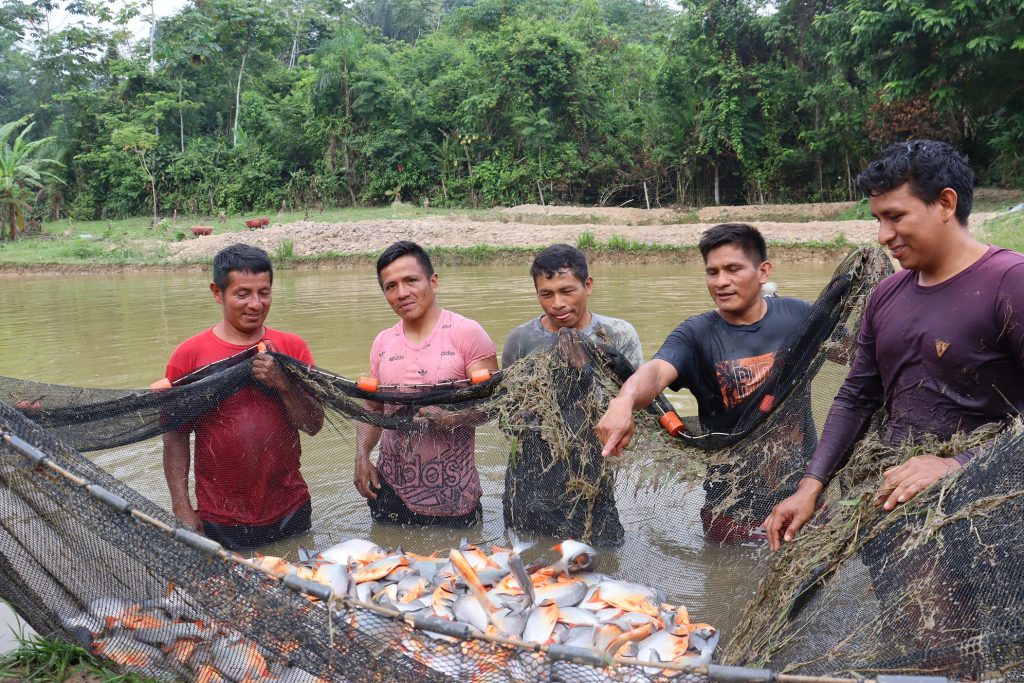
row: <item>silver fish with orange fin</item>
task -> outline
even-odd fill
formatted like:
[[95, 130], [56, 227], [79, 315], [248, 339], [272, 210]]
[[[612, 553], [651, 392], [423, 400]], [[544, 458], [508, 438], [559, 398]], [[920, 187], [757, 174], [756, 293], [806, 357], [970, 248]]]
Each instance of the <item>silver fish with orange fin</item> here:
[[574, 572], [591, 571], [596, 567], [598, 559], [597, 550], [584, 543], [569, 539], [562, 542], [551, 549], [562, 554], [560, 559], [549, 567], [558, 574], [567, 575]]
[[466, 558], [462, 551], [453, 548], [450, 552], [449, 557], [454, 567], [462, 576], [474, 597], [479, 603], [484, 612], [489, 615], [495, 609], [493, 604], [488, 599], [485, 588], [481, 583], [475, 571]]
[[522, 640], [543, 645], [550, 643], [552, 633], [557, 622], [559, 608], [554, 602], [538, 605], [531, 613], [526, 623], [522, 636]]
[[362, 564], [368, 564], [384, 557], [385, 553], [378, 545], [370, 541], [361, 539], [349, 539], [328, 548], [317, 555], [316, 559], [338, 564], [348, 565], [354, 562]]
[[586, 609], [596, 605], [598, 609], [605, 606], [613, 606], [629, 612], [639, 612], [654, 617], [660, 617], [660, 601], [655, 590], [648, 587], [621, 581], [609, 580], [602, 582], [598, 585], [589, 599], [582, 604]]
[[390, 555], [382, 558], [356, 570], [352, 575], [352, 579], [357, 583], [361, 583], [380, 580], [386, 577], [399, 567], [409, 565], [409, 560], [405, 556], [399, 555]]

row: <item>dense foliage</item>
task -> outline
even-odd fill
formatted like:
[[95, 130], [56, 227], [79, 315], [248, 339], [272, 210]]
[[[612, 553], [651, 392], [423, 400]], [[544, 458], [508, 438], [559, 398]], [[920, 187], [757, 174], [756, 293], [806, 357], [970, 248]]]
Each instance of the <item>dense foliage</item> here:
[[[196, 214], [406, 201], [475, 206], [533, 201], [643, 205], [846, 199], [852, 195], [851, 176], [884, 143], [921, 135], [944, 138], [965, 149], [990, 183], [1020, 183], [1024, 175], [1024, 0], [779, 0], [686, 0], [670, 6], [655, 0], [199, 0], [158, 21], [151, 36], [135, 36], [126, 28], [133, 15], [149, 16], [150, 7], [96, 0], [0, 0], [0, 123], [32, 115], [36, 135], [56, 138], [45, 154], [63, 163], [61, 184], [49, 183], [36, 200], [36, 212], [91, 218], [178, 212]], [[58, 11], [71, 17], [54, 27]]]

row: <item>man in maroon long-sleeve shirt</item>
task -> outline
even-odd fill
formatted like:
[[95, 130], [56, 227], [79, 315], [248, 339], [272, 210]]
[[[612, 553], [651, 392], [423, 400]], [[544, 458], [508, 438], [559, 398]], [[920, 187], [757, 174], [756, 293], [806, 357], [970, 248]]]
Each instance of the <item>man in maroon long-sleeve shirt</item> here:
[[[974, 175], [964, 158], [946, 143], [917, 140], [888, 147], [857, 179], [858, 188], [870, 197], [871, 212], [879, 221], [879, 239], [905, 269], [881, 281], [868, 304], [852, 368], [831, 409], [812, 460], [796, 492], [776, 506], [764, 523], [772, 551], [791, 540], [813, 514], [818, 496], [848, 456], [855, 442], [866, 432], [872, 413], [884, 405], [888, 418], [881, 437], [887, 445], [932, 435], [945, 438], [1024, 411], [1024, 255], [977, 242], [966, 228], [973, 198]], [[888, 470], [874, 502], [889, 511], [968, 462], [974, 454], [970, 451], [948, 458], [922, 454]]]

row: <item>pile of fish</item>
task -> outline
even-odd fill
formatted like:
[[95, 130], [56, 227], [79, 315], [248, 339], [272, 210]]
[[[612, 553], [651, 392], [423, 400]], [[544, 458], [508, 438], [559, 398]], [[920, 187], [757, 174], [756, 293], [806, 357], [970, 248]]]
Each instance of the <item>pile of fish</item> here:
[[272, 680], [278, 683], [327, 683], [321, 679], [275, 658], [271, 651], [256, 644], [225, 624], [213, 622], [199, 613], [175, 590], [168, 597], [139, 603], [115, 597], [102, 597], [90, 602], [81, 614], [64, 620], [64, 627], [80, 642], [91, 645], [93, 653], [116, 664], [125, 671], [161, 681], [185, 680], [200, 683], [235, 683]]
[[[554, 564], [525, 566], [520, 554], [530, 546], [516, 544], [510, 549], [495, 547], [489, 552], [464, 542], [445, 557], [425, 556], [399, 550], [388, 552], [368, 540], [351, 539], [315, 554], [301, 551], [297, 563], [282, 558], [258, 555], [247, 562], [279, 578], [290, 574], [328, 586], [334, 598], [349, 598], [403, 613], [463, 624], [472, 632], [540, 645], [556, 644], [594, 650], [643, 662], [634, 671], [636, 681], [672, 676], [678, 672], [660, 666], [668, 662], [692, 666], [709, 664], [720, 632], [706, 623], [692, 623], [685, 607], [669, 605], [660, 590], [615, 579], [596, 572], [597, 552], [586, 544], [569, 540], [554, 547], [561, 556]], [[207, 683], [252, 683], [265, 679], [285, 683], [313, 683], [321, 679], [272, 655], [288, 649], [286, 642], [263, 648], [225, 625], [213, 622], [188, 606], [179, 591], [172, 591], [167, 598], [138, 604], [112, 597], [92, 601], [81, 615], [65, 621], [65, 627], [103, 657], [130, 671], [160, 679], [179, 678]], [[384, 617], [368, 618], [367, 610], [344, 608], [334, 602], [337, 616], [375, 642], [386, 641], [414, 661], [460, 680], [537, 680], [548, 678], [550, 662], [534, 650], [498, 646], [426, 630], [409, 630]], [[565, 674], [595, 674], [596, 668], [558, 661]]]
[[[275, 574], [293, 573], [328, 586], [336, 597], [347, 596], [365, 603], [374, 603], [403, 613], [429, 616], [468, 625], [474, 631], [542, 645], [557, 644], [600, 650], [611, 655], [657, 664], [668, 662], [692, 666], [709, 664], [720, 633], [707, 623], [692, 623], [686, 607], [667, 604], [664, 594], [657, 589], [612, 578], [594, 571], [598, 558], [594, 547], [570, 539], [552, 548], [562, 556], [554, 564], [528, 569], [519, 555], [531, 545], [515, 545], [511, 550], [494, 546], [490, 553], [464, 542], [445, 557], [425, 556], [400, 550], [388, 552], [368, 540], [354, 539], [337, 544], [315, 555], [302, 553], [298, 565], [276, 557], [256, 557], [252, 562]], [[407, 642], [404, 649], [419, 661], [441, 669], [426, 650]], [[662, 671], [661, 667], [643, 667], [649, 673]]]

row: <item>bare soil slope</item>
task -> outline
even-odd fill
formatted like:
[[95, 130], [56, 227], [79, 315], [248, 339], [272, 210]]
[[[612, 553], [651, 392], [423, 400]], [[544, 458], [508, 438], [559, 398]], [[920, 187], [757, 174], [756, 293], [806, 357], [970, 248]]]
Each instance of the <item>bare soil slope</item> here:
[[[851, 243], [873, 243], [876, 238], [876, 226], [874, 220], [836, 221], [776, 222], [755, 218], [772, 212], [775, 207], [717, 207], [702, 210], [708, 217], [699, 216], [702, 222], [671, 222], [673, 209], [652, 210], [584, 207], [544, 207], [527, 205], [504, 210], [502, 220], [484, 220], [463, 215], [440, 215], [436, 218], [400, 220], [373, 220], [343, 223], [306, 221], [278, 224], [245, 233], [230, 233], [199, 237], [170, 245], [172, 259], [179, 262], [205, 260], [228, 244], [242, 241], [259, 246], [273, 254], [285, 240], [291, 240], [295, 256], [317, 256], [337, 254], [362, 254], [379, 251], [397, 240], [409, 239], [428, 247], [470, 247], [483, 245], [497, 247], [539, 247], [558, 242], [576, 244], [581, 235], [590, 232], [598, 242], [607, 243], [613, 236], [641, 243], [678, 246], [695, 245], [704, 230], [723, 220], [746, 220], [757, 226], [772, 243], [829, 242], [842, 236]], [[828, 212], [837, 213], [835, 204], [823, 205], [786, 205], [778, 208], [803, 214], [807, 207], [829, 207]], [[972, 225], [978, 226], [996, 213], [972, 215]], [[547, 218], [543, 225], [529, 220], [538, 214], [540, 209]], [[579, 222], [581, 216], [593, 216], [593, 222]], [[564, 224], [557, 219], [561, 216], [569, 217]]]

